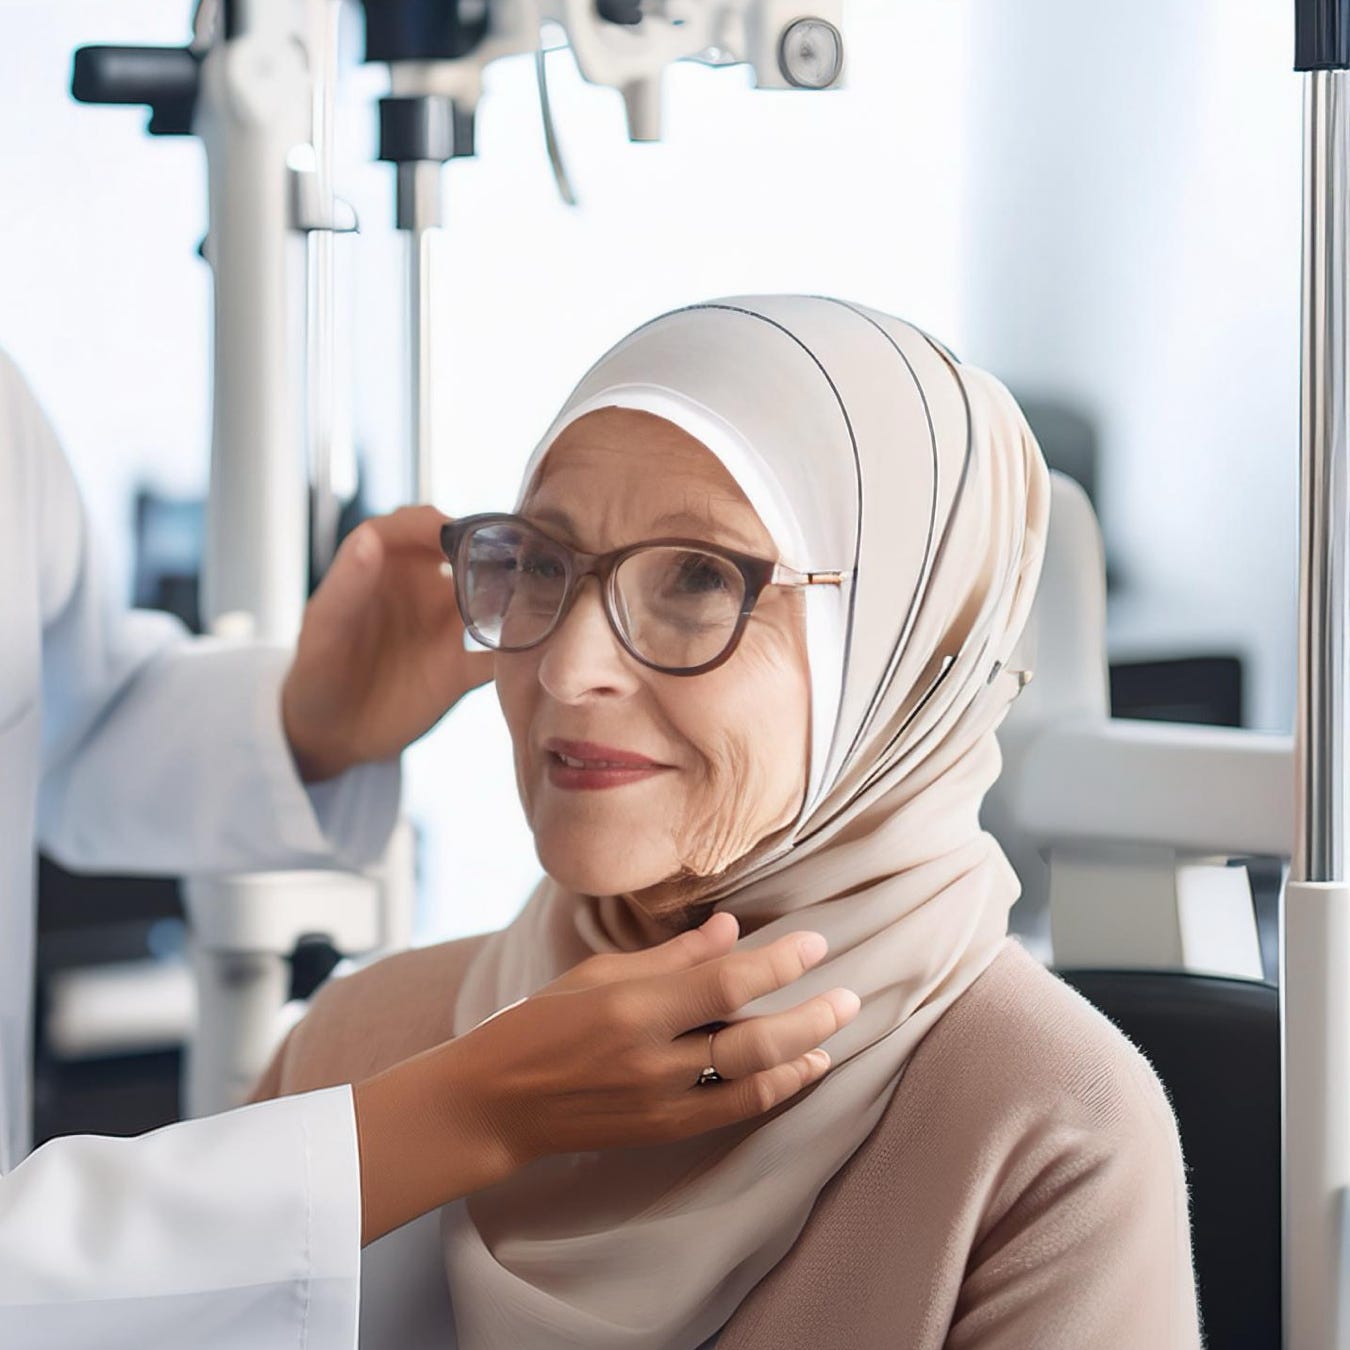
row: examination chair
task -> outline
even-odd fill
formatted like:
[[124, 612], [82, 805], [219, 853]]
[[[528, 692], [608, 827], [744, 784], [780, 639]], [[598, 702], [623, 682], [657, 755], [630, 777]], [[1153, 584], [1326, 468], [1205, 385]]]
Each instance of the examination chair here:
[[1220, 1350], [1277, 1350], [1281, 1342], [1281, 1199], [1280, 1044], [1278, 988], [1265, 980], [1246, 857], [1286, 857], [1293, 837], [1291, 739], [1227, 729], [1112, 720], [1109, 714], [1102, 545], [1093, 510], [1079, 486], [1056, 473], [1044, 576], [1023, 649], [1034, 673], [1000, 732], [1005, 770], [986, 802], [984, 822], [1006, 850], [1024, 885], [1011, 925], [1027, 947], [1112, 1020], [1149, 1059], [1166, 1087], [1176, 1114], [1187, 1167], [1198, 1290], [1206, 1344]]

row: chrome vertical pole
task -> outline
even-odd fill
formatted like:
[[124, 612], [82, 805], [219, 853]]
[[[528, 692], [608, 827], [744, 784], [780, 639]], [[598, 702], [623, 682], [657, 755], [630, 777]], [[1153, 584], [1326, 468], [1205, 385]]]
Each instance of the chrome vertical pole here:
[[1346, 1221], [1350, 1182], [1350, 896], [1345, 867], [1347, 643], [1350, 638], [1350, 509], [1347, 496], [1348, 231], [1350, 148], [1350, 92], [1345, 45], [1350, 2], [1312, 0], [1299, 4], [1298, 67], [1306, 73], [1304, 124], [1301, 397], [1301, 479], [1298, 706], [1295, 731], [1296, 779], [1296, 839], [1282, 911], [1281, 1011], [1283, 1064], [1284, 1318], [1286, 1350], [1350, 1350], [1350, 1312], [1346, 1295]]
[[[330, 565], [336, 549], [340, 510], [336, 481], [338, 442], [343, 430], [337, 411], [339, 395], [337, 372], [335, 233], [332, 229], [319, 227], [308, 233], [307, 328], [305, 347], [308, 366], [307, 438], [311, 497], [310, 570], [320, 578]], [[316, 197], [326, 217], [319, 225], [333, 225], [336, 216], [333, 174], [334, 129], [341, 14], [340, 0], [308, 0], [308, 29], [312, 38], [310, 61], [313, 88], [311, 143], [313, 147]]]
[[1346, 71], [1315, 71], [1308, 74], [1305, 98], [1301, 431], [1300, 685], [1298, 755], [1300, 806], [1293, 874], [1305, 881], [1336, 881], [1344, 878], [1344, 809], [1347, 553], [1346, 408], [1346, 242], [1348, 114]]
[[436, 346], [437, 326], [435, 301], [440, 287], [436, 271], [442, 223], [441, 210], [442, 164], [427, 160], [400, 164], [397, 173], [397, 228], [407, 232], [406, 294], [408, 346], [408, 404], [411, 490], [414, 502], [430, 503], [433, 493], [437, 442], [435, 379], [438, 363]]
[[380, 157], [395, 164], [396, 224], [407, 236], [406, 302], [408, 355], [407, 378], [408, 401], [409, 483], [413, 500], [424, 504], [432, 499], [434, 470], [439, 448], [436, 390], [439, 289], [442, 281], [437, 264], [443, 242], [441, 193], [443, 166], [458, 153], [472, 153], [467, 120], [457, 115], [453, 101], [445, 95], [423, 93], [395, 94], [380, 100]]

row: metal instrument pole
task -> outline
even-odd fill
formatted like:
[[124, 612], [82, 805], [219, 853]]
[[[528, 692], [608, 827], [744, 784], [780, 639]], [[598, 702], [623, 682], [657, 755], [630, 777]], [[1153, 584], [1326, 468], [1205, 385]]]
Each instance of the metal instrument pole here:
[[1283, 1064], [1284, 1316], [1286, 1350], [1346, 1350], [1350, 1345], [1350, 1300], [1346, 1300], [1347, 1199], [1350, 1195], [1350, 898], [1345, 869], [1347, 643], [1350, 639], [1350, 500], [1347, 496], [1347, 324], [1350, 307], [1347, 213], [1350, 166], [1350, 0], [1300, 0], [1296, 66], [1305, 73], [1302, 299], [1301, 481], [1298, 704], [1295, 731], [1296, 793], [1294, 850], [1282, 911], [1281, 1015]]
[[436, 271], [442, 223], [441, 210], [442, 163], [432, 160], [399, 163], [397, 174], [397, 225], [407, 233], [407, 285], [410, 475], [413, 500], [421, 504], [432, 501], [437, 443], [435, 384], [437, 365], [437, 326], [435, 301], [440, 287]]

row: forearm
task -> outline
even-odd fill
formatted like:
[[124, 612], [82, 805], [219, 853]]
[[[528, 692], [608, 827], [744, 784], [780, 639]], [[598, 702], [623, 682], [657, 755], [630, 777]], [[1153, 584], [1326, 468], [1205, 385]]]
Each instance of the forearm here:
[[487, 1086], [461, 1041], [451, 1041], [402, 1062], [353, 1087], [361, 1177], [363, 1245], [444, 1204], [507, 1178], [516, 1166], [502, 1140], [501, 1132], [485, 1107]]
[[[366, 863], [378, 856], [396, 816], [399, 779], [394, 765], [368, 766], [355, 776], [303, 789], [283, 735], [278, 695], [287, 657], [285, 651], [172, 636], [151, 652], [150, 636], [160, 630], [154, 615], [121, 615], [118, 632], [127, 669], [107, 686], [79, 672], [109, 667], [90, 641], [74, 641], [74, 614], [49, 631], [43, 659], [51, 658], [51, 688], [57, 701], [47, 734], [39, 825], [44, 847], [74, 867], [173, 873]], [[88, 685], [77, 699], [69, 690], [83, 679]]]

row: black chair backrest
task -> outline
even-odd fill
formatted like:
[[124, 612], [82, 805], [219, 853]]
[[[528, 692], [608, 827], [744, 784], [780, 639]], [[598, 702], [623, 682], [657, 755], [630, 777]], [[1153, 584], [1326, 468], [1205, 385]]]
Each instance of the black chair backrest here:
[[1189, 1176], [1195, 1262], [1206, 1345], [1216, 1350], [1277, 1350], [1281, 1342], [1281, 1109], [1278, 989], [1273, 985], [1233, 979], [1154, 971], [1066, 970], [1057, 973], [1107, 1015], [1149, 1059], [1168, 1091], [1177, 1119]]

